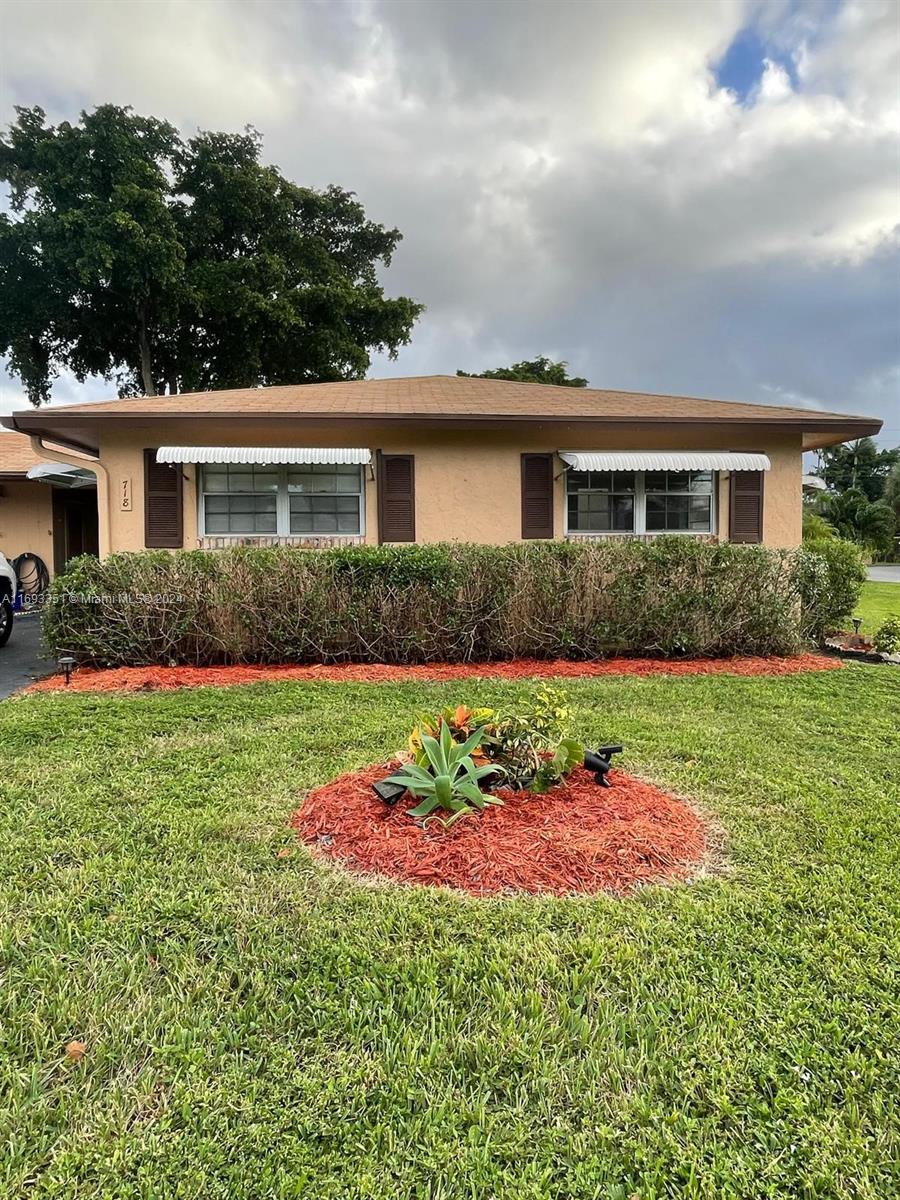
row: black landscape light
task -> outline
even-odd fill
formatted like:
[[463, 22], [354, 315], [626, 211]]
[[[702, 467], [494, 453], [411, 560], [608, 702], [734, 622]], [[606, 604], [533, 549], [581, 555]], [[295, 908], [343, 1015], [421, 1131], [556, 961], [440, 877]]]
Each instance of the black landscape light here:
[[388, 778], [372, 784], [372, 787], [375, 792], [386, 804], [391, 805], [397, 803], [407, 790], [406, 786], [393, 782]]
[[595, 782], [599, 785], [605, 787], [612, 786], [607, 776], [611, 766], [611, 755], [622, 753], [624, 748], [622, 744], [610, 744], [599, 747], [596, 751], [585, 750], [584, 765], [586, 769], [594, 774]]
[[58, 658], [58, 666], [65, 676], [65, 682], [67, 687], [70, 682], [70, 678], [72, 671], [76, 664], [75, 658], [70, 655], [65, 655]]

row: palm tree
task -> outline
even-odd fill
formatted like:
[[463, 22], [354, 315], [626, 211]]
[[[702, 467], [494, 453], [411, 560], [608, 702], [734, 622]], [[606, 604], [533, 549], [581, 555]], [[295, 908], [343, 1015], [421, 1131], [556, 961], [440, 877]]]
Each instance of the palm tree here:
[[822, 513], [830, 524], [836, 529], [839, 535], [854, 541], [880, 554], [891, 553], [897, 521], [892, 507], [883, 500], [871, 502], [860, 488], [851, 488], [844, 492], [824, 497], [821, 502]]

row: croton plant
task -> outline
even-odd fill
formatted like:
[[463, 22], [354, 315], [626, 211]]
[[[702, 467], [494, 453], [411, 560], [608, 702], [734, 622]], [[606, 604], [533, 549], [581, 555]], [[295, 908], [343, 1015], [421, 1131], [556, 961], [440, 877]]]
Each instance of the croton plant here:
[[584, 761], [584, 746], [565, 734], [570, 712], [561, 693], [547, 687], [538, 691], [531, 706], [514, 711], [459, 705], [419, 719], [408, 740], [408, 762], [390, 780], [405, 787], [421, 801], [409, 814], [418, 817], [438, 816], [438, 809], [448, 813], [447, 825], [468, 813], [500, 801], [482, 788], [502, 786], [542, 793], [563, 780], [565, 776]]

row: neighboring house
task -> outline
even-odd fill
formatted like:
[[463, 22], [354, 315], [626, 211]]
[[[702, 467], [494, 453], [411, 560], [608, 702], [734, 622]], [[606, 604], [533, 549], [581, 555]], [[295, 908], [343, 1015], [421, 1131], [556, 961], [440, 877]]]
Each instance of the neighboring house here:
[[27, 551], [43, 559], [51, 573], [63, 570], [69, 558], [81, 553], [96, 553], [98, 548], [98, 514], [95, 476], [89, 469], [63, 465], [35, 451], [29, 439], [19, 434], [0, 431], [0, 551], [10, 560]]
[[879, 432], [879, 420], [792, 408], [457, 377], [437, 376], [235, 390], [112, 401], [15, 413], [3, 423], [31, 435], [37, 453], [43, 437], [93, 459], [99, 483], [100, 552], [157, 547], [221, 547], [236, 543], [315, 545], [453, 540], [500, 543], [532, 538], [658, 535], [665, 532], [791, 547], [801, 539], [802, 452]]
[[827, 485], [821, 477], [813, 474], [804, 474], [802, 477], [802, 489], [804, 494], [811, 496], [817, 492], [826, 490]]

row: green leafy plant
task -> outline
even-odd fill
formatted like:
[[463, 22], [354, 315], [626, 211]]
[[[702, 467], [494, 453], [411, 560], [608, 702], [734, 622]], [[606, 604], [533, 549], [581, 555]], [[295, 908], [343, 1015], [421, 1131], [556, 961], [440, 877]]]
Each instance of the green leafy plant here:
[[499, 805], [503, 802], [495, 797], [482, 793], [479, 786], [481, 780], [491, 775], [498, 774], [500, 769], [495, 765], [476, 766], [471, 756], [473, 751], [481, 744], [482, 731], [479, 727], [462, 743], [454, 742], [449, 724], [445, 721], [441, 726], [439, 740], [424, 733], [421, 739], [423, 750], [427, 758], [430, 770], [416, 763], [407, 764], [401, 771], [390, 777], [390, 781], [403, 785], [415, 796], [421, 799], [420, 804], [408, 811], [411, 817], [427, 818], [441, 809], [451, 814], [443, 823], [448, 826], [473, 809], [481, 811], [489, 804]]
[[[545, 790], [565, 772], [560, 770], [553, 776], [549, 764], [562, 747], [569, 711], [564, 694], [557, 689], [544, 687], [537, 690], [532, 704], [509, 714], [502, 715], [493, 725], [487, 727], [484, 745], [487, 756], [503, 765], [510, 783], [514, 787], [527, 787], [533, 790]], [[583, 762], [583, 747], [580, 756]]]
[[874, 648], [878, 653], [890, 655], [900, 653], [900, 616], [892, 615], [883, 621], [876, 633], [873, 642]]
[[584, 763], [585, 750], [583, 744], [569, 738], [564, 738], [560, 742], [551, 758], [543, 760], [530, 786], [530, 790], [541, 795], [557, 784], [574, 769]]

